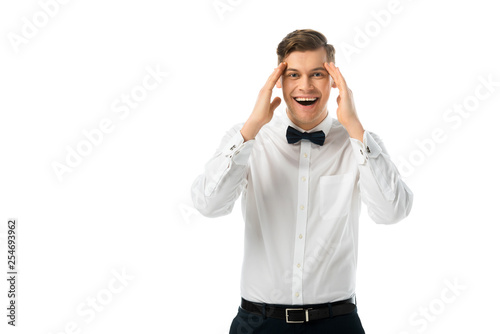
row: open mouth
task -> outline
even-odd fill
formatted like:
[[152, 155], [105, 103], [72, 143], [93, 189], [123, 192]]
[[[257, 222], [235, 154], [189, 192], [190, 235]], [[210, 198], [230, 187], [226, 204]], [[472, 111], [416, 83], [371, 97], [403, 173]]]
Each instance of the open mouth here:
[[311, 98], [295, 97], [294, 100], [300, 104], [304, 106], [310, 106], [317, 102], [318, 98], [316, 97]]

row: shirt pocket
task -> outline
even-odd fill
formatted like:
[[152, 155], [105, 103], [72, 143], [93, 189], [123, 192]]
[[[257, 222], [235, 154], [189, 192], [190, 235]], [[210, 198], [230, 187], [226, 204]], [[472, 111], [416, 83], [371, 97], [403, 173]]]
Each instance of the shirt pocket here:
[[355, 178], [355, 172], [350, 172], [352, 173], [326, 176], [320, 176], [320, 214], [323, 219], [329, 219], [329, 220], [341, 217], [348, 214], [351, 204]]

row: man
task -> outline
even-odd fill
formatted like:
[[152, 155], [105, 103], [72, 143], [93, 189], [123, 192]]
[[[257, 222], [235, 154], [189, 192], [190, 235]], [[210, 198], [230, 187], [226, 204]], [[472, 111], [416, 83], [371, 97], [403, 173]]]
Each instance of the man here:
[[[220, 146], [192, 187], [192, 196], [195, 207], [205, 216], [214, 217], [230, 214], [238, 197], [242, 194], [242, 210], [245, 223], [244, 254], [241, 282], [242, 303], [231, 325], [230, 333], [364, 333], [357, 311], [355, 296], [355, 281], [358, 241], [358, 222], [362, 200], [367, 206], [369, 215], [376, 223], [387, 224], [395, 223], [406, 217], [411, 210], [413, 194], [402, 180], [379, 137], [363, 128], [356, 112], [352, 93], [339, 69], [335, 66], [334, 49], [322, 34], [313, 30], [296, 30], [286, 36], [278, 46], [278, 66], [273, 72], [260, 92], [254, 109], [246, 122], [235, 126], [223, 138]], [[277, 97], [271, 101], [273, 86], [282, 89], [286, 105], [286, 115], [272, 117], [281, 100]], [[338, 89], [336, 120], [328, 113], [327, 105], [332, 87]]]

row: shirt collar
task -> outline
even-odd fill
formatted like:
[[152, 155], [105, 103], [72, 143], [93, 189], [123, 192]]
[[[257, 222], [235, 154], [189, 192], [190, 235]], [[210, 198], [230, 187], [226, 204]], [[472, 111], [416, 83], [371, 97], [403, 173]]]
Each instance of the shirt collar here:
[[[328, 111], [327, 110], [327, 115], [323, 121], [315, 127], [307, 131], [309, 133], [317, 131], [323, 131], [325, 134], [325, 138], [328, 134], [333, 122], [332, 116], [331, 118]], [[307, 132], [303, 129], [298, 126], [291, 121], [286, 112], [286, 109], [282, 110], [280, 115], [279, 115], [282, 122], [286, 127], [290, 126], [302, 132]]]

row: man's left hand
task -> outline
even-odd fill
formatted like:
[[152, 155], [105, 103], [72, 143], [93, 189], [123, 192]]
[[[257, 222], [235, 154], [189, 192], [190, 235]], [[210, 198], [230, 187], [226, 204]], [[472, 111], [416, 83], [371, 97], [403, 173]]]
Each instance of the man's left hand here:
[[337, 67], [335, 67], [333, 62], [327, 63], [325, 61], [324, 66], [336, 84], [336, 85], [339, 90], [339, 95], [337, 98], [338, 109], [337, 107], [337, 119], [349, 133], [350, 137], [363, 141], [363, 136], [364, 130], [357, 115], [352, 92], [348, 87], [344, 78]]

